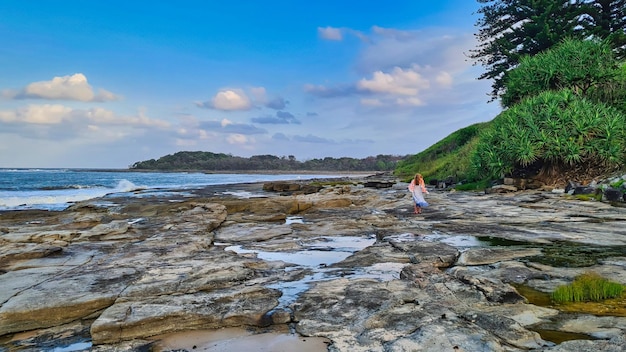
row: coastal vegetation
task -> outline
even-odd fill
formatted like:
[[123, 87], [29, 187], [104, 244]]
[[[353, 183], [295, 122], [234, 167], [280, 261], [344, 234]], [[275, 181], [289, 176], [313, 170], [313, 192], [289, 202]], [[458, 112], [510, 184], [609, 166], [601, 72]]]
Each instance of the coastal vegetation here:
[[623, 168], [626, 158], [626, 117], [622, 101], [616, 97], [625, 95], [623, 71], [606, 41], [588, 41], [566, 39], [559, 45], [543, 53], [522, 60], [518, 67], [511, 71], [506, 80], [506, 91], [501, 100], [507, 109], [497, 116], [483, 132], [472, 156], [471, 171], [479, 178], [498, 178], [506, 175], [537, 176], [548, 181], [567, 173], [571, 173], [590, 178]]
[[491, 100], [496, 100], [510, 88], [506, 83], [508, 73], [517, 66], [526, 57], [532, 57], [557, 45], [565, 38], [605, 40], [614, 51], [617, 59], [622, 60], [626, 57], [626, 0], [476, 0], [482, 5], [478, 12], [481, 16], [476, 23], [478, 31], [475, 35], [480, 45], [470, 52], [470, 57], [485, 68], [485, 72], [478, 78], [492, 80]]
[[475, 151], [472, 156], [472, 169], [480, 177], [498, 178], [511, 174], [523, 177], [538, 175], [529, 174], [538, 170], [540, 177], [551, 178], [575, 169], [582, 175], [587, 173], [590, 178], [613, 171], [623, 165], [626, 148], [626, 117], [617, 110], [601, 103], [595, 103], [579, 96], [569, 89], [555, 92], [546, 91], [527, 99], [496, 117], [482, 135]]
[[422, 174], [425, 180], [438, 179], [444, 179], [450, 177], [457, 179], [461, 179], [465, 178], [470, 167], [470, 156], [478, 142], [480, 133], [488, 126], [488, 123], [478, 123], [458, 130], [452, 133], [440, 141], [420, 153], [409, 156], [398, 162], [395, 172], [396, 175], [404, 179], [410, 179], [418, 172]]
[[164, 156], [158, 159], [136, 162], [129, 168], [135, 170], [164, 170], [168, 171], [179, 170], [208, 171], [277, 171], [281, 172], [304, 171], [390, 171], [395, 169], [397, 162], [403, 158], [402, 156], [386, 155], [378, 155], [360, 159], [347, 157], [337, 158], [328, 157], [321, 159], [313, 159], [299, 162], [293, 155], [280, 157], [273, 155], [256, 155], [248, 158], [235, 156], [229, 154], [198, 151], [183, 151]]
[[589, 272], [576, 277], [571, 284], [559, 286], [552, 294], [552, 300], [557, 303], [600, 301], [607, 299], [620, 297], [624, 291], [624, 286], [620, 284], [609, 280], [595, 273]]
[[527, 0], [478, 0], [482, 5], [478, 12], [482, 17], [477, 21], [479, 46], [469, 55], [487, 70], [478, 78], [493, 80], [491, 100], [499, 100], [505, 110], [491, 121], [458, 130], [421, 153], [411, 156], [398, 164], [396, 175], [405, 178], [416, 172], [421, 172], [427, 180], [453, 178], [473, 187], [506, 176], [539, 178], [546, 182], [560, 182], [564, 179], [583, 180], [624, 168], [626, 161], [626, 32], [626, 0], [531, 1]]
[[[542, 53], [521, 59], [519, 65], [506, 74], [501, 102], [505, 110], [491, 121], [469, 127], [476, 132], [470, 139], [459, 138], [467, 132], [463, 129], [455, 132], [430, 148], [399, 163], [396, 174], [403, 177], [412, 172], [422, 172], [426, 178], [444, 179], [450, 177], [460, 180], [482, 183], [507, 176], [529, 178], [537, 178], [549, 183], [562, 182], [566, 179], [586, 180], [623, 169], [626, 161], [626, 63], [619, 61], [608, 40], [578, 40], [566, 38], [558, 45]], [[466, 143], [459, 147], [458, 139]]]

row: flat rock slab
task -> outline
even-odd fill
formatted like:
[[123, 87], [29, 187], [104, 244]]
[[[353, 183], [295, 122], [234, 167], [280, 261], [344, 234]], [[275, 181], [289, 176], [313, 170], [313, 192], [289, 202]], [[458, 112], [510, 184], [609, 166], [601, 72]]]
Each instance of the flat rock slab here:
[[[531, 305], [513, 286], [521, 284], [547, 292], [590, 269], [626, 285], [625, 254], [619, 250], [626, 245], [626, 209], [597, 202], [585, 202], [550, 193], [481, 194], [468, 192], [432, 192], [426, 197], [431, 205], [420, 215], [412, 214], [411, 198], [403, 183], [382, 190], [350, 185], [326, 187], [317, 193], [242, 199], [223, 194], [229, 187], [221, 185], [219, 195], [209, 189], [192, 191], [193, 199], [177, 196], [149, 199], [116, 198], [117, 207], [102, 207], [85, 201], [62, 212], [0, 212], [0, 336], [4, 334], [0, 348], [30, 347], [53, 336], [65, 341], [90, 341], [94, 351], [148, 348], [150, 336], [212, 328], [293, 326], [300, 334], [325, 339], [334, 351], [466, 350], [479, 351], [574, 350], [581, 347], [598, 351], [623, 350], [626, 327], [621, 319], [588, 319], [576, 314], [556, 325], [558, 310]], [[554, 242], [588, 246], [607, 254], [586, 267], [556, 267], [533, 261], [542, 257]], [[531, 329], [548, 323], [563, 332], [588, 330], [605, 340], [564, 343], [555, 347]], [[321, 264], [276, 262], [254, 252], [307, 255], [314, 250], [336, 259]], [[299, 222], [285, 221], [296, 214]], [[364, 246], [347, 246], [351, 240]], [[509, 241], [511, 246], [494, 244]], [[240, 247], [246, 251], [225, 250]]]
[[121, 341], [147, 337], [175, 331], [240, 326], [261, 326], [265, 324], [263, 318], [266, 313], [278, 304], [279, 291], [255, 287], [249, 288], [225, 290], [210, 292], [201, 292], [185, 295], [166, 295], [138, 301], [129, 301], [121, 300], [105, 310], [91, 326], [91, 336], [95, 344], [113, 343]]
[[459, 265], [471, 266], [476, 265], [485, 265], [520, 258], [541, 255], [542, 251], [538, 248], [520, 249], [483, 248], [472, 248], [474, 249], [469, 249], [461, 253], [456, 264]]

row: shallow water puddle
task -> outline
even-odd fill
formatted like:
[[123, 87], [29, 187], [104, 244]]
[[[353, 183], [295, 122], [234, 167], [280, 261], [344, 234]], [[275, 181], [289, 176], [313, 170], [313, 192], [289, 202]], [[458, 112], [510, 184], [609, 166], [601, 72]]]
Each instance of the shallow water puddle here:
[[373, 279], [383, 282], [400, 278], [400, 272], [407, 263], [377, 263], [371, 266], [347, 270], [342, 268], [316, 268], [313, 274], [304, 276], [302, 279], [294, 281], [277, 283], [268, 286], [268, 288], [274, 288], [282, 291], [282, 295], [279, 299], [279, 303], [276, 309], [287, 308], [296, 301], [300, 294], [308, 290], [311, 283], [325, 281], [335, 279], [341, 277], [343, 278], [362, 279], [366, 278]]
[[327, 266], [341, 261], [358, 251], [373, 245], [376, 241], [375, 237], [371, 237], [366, 238], [350, 236], [344, 237], [320, 237], [311, 242], [303, 245], [308, 249], [294, 252], [275, 252], [244, 249], [241, 245], [225, 247], [225, 250], [230, 250], [240, 254], [251, 253], [255, 253], [259, 259], [270, 261], [281, 261], [307, 267], [317, 267], [322, 265]]
[[477, 237], [469, 235], [452, 235], [432, 234], [428, 235], [422, 236], [424, 240], [435, 242], [441, 242], [457, 248], [485, 247], [488, 245]]
[[380, 263], [367, 267], [351, 269], [328, 267], [334, 264], [340, 262], [357, 252], [373, 245], [376, 241], [375, 236], [363, 237], [350, 236], [340, 237], [333, 237], [325, 236], [314, 238], [311, 242], [304, 244], [305, 250], [293, 252], [273, 252], [254, 249], [245, 249], [241, 246], [231, 246], [224, 248], [240, 254], [253, 253], [260, 259], [268, 261], [280, 261], [297, 265], [294, 267], [289, 267], [284, 270], [310, 269], [311, 273], [296, 281], [282, 282], [270, 285], [267, 287], [281, 290], [283, 294], [280, 298], [278, 308], [288, 308], [300, 295], [308, 289], [311, 283], [335, 279], [340, 277], [347, 278], [370, 278], [385, 281], [399, 278], [399, 274], [405, 264], [401, 263]]
[[405, 233], [396, 235], [392, 235], [384, 237], [385, 240], [396, 242], [409, 242], [420, 241], [441, 242], [460, 249], [464, 249], [474, 247], [485, 247], [490, 245], [478, 237], [470, 235], [446, 235], [435, 232], [427, 235], [418, 235], [411, 233]]
[[92, 347], [92, 343], [91, 342], [83, 341], [66, 346], [62, 347], [56, 347], [50, 351], [54, 352], [64, 352], [83, 351], [88, 350]]
[[240, 246], [231, 246], [224, 249], [227, 250], [231, 250], [239, 254], [255, 254], [260, 259], [267, 261], [280, 261], [306, 267], [313, 267], [335, 263], [343, 260], [352, 254], [352, 252], [311, 250], [292, 252], [273, 252], [245, 249]]
[[555, 330], [535, 328], [536, 329], [530, 329], [540, 334], [541, 338], [544, 340], [553, 342], [559, 344], [566, 341], [577, 340], [596, 340], [592, 336], [580, 333], [559, 331]]
[[286, 216], [285, 223], [286, 225], [295, 224], [304, 224], [304, 220], [303, 217], [299, 216], [288, 216], [287, 218]]

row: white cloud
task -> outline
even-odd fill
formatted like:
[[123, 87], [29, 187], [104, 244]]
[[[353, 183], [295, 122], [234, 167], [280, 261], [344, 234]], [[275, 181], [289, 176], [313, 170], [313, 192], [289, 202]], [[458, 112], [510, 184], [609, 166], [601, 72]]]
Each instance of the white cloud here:
[[235, 145], [247, 144], [254, 140], [242, 134], [230, 134], [226, 139], [229, 144], [237, 144]]
[[359, 100], [362, 106], [373, 107], [393, 106], [400, 107], [412, 107], [425, 105], [426, 103], [423, 96], [431, 90], [431, 80], [435, 80], [442, 83], [447, 83], [448, 76], [444, 75], [438, 81], [436, 77], [429, 78], [424, 75], [432, 76], [433, 72], [432, 68], [423, 68], [415, 64], [408, 68], [395, 67], [388, 72], [380, 70], [372, 73], [370, 78], [362, 78], [353, 85], [347, 85], [331, 88], [322, 86], [306, 85], [304, 90], [308, 93], [323, 98], [335, 98], [353, 95], [361, 96]]
[[218, 92], [212, 99], [212, 107], [219, 110], [223, 110], [227, 111], [234, 110], [249, 110], [252, 106], [250, 100], [243, 90], [237, 89], [229, 89]]
[[98, 89], [98, 94], [94, 97], [94, 101], [104, 102], [105, 101], [112, 101], [121, 99], [121, 97], [113, 93], [103, 89]]
[[151, 127], [161, 129], [167, 129], [171, 127], [171, 124], [167, 121], [162, 120], [158, 119], [154, 119], [147, 116], [145, 109], [139, 109], [137, 116], [133, 116], [127, 117], [121, 121], [125, 124], [129, 124], [135, 126], [147, 127]]
[[69, 119], [71, 116], [72, 109], [58, 104], [45, 104], [43, 105], [30, 105], [26, 107], [20, 108], [14, 111], [0, 111], [0, 121], [7, 123], [22, 123], [40, 125], [49, 125], [58, 124], [65, 120]]
[[440, 28], [429, 28], [422, 30], [402, 30], [373, 26], [369, 33], [365, 34], [348, 28], [341, 28], [341, 33], [355, 35], [362, 40], [361, 50], [358, 54], [355, 66], [361, 77], [350, 83], [341, 83], [320, 85], [308, 84], [304, 86], [304, 91], [319, 98], [331, 99], [354, 96], [358, 98], [359, 105], [363, 107], [386, 107], [390, 108], [399, 107], [408, 108], [445, 103], [449, 104], [449, 95], [457, 96], [456, 91], [462, 89], [464, 83], [470, 81], [476, 84], [474, 68], [471, 62], [467, 62], [464, 53], [476, 46], [476, 42], [471, 32], [462, 32]]
[[105, 124], [110, 123], [115, 123], [117, 119], [115, 113], [109, 110], [104, 109], [100, 108], [93, 108], [86, 111], [85, 115], [89, 120], [97, 123], [101, 123]]
[[255, 108], [260, 109], [264, 107], [275, 110], [280, 110], [285, 108], [289, 101], [280, 96], [274, 96], [270, 98], [265, 87], [260, 86], [256, 87], [249, 87], [245, 89], [237, 88], [223, 88], [212, 97], [210, 101], [202, 102], [196, 102], [197, 107], [228, 111], [241, 111], [250, 110]]
[[340, 28], [336, 28], [328, 26], [329, 27], [318, 27], [318, 35], [322, 38], [327, 40], [340, 41], [343, 39], [342, 31]]
[[[26, 99], [30, 98], [35, 99], [64, 100], [73, 100], [87, 102], [92, 101], [96, 101], [100, 102], [116, 100], [121, 98], [108, 90], [100, 89], [96, 95], [85, 75], [81, 73], [77, 73], [70, 76], [55, 77], [49, 81], [44, 81], [34, 82], [29, 84], [19, 92], [12, 94], [12, 97], [18, 99]], [[4, 95], [9, 95], [5, 91]]]
[[34, 104], [14, 110], [8, 110], [0, 111], [0, 122], [21, 125], [59, 125], [63, 124], [75, 126], [84, 126], [92, 130], [106, 126], [141, 127], [166, 129], [170, 127], [170, 123], [166, 121], [157, 119], [153, 119], [146, 116], [145, 111], [141, 110], [134, 116], [121, 116], [111, 111], [99, 107], [88, 109], [75, 109], [59, 104]]
[[74, 114], [77, 120], [86, 119], [93, 123], [104, 125], [113, 125], [139, 127], [151, 127], [165, 129], [169, 128], [172, 125], [166, 121], [157, 119], [153, 119], [147, 116], [145, 109], [139, 109], [139, 110], [136, 116], [120, 116], [112, 111], [98, 107], [85, 110], [75, 110]]
[[[223, 88], [209, 101], [201, 103], [199, 102], [195, 104], [199, 107], [227, 111], [249, 110], [253, 108], [253, 104], [249, 97], [242, 89], [234, 88]], [[264, 88], [253, 88], [252, 91], [253, 96], [259, 96], [263, 94]]]
[[71, 113], [72, 109], [61, 105], [56, 104], [54, 105], [47, 104], [43, 105], [31, 105], [24, 111], [22, 111], [22, 115], [24, 119], [24, 122], [35, 124], [57, 124], [68, 118], [68, 115]]
[[452, 75], [445, 71], [443, 71], [439, 73], [435, 79], [438, 84], [444, 87], [451, 87], [453, 83], [453, 79]]
[[429, 81], [423, 78], [419, 72], [417, 72], [417, 67], [410, 68], [406, 70], [396, 66], [390, 73], [385, 73], [381, 71], [374, 72], [371, 79], [361, 79], [357, 84], [357, 89], [377, 93], [403, 95], [413, 96], [418, 94], [422, 89], [426, 89], [430, 86]]

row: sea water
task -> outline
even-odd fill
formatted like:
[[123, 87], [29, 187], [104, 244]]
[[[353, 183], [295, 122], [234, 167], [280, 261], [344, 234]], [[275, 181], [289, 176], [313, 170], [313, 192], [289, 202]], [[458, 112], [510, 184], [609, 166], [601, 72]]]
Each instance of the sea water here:
[[71, 169], [0, 169], [0, 210], [34, 209], [53, 210], [62, 210], [75, 202], [102, 197], [106, 195], [117, 194], [132, 196], [141, 196], [142, 192], [147, 192], [157, 190], [173, 190], [196, 189], [211, 185], [230, 184], [320, 178], [341, 177], [337, 175], [253, 174], [210, 174], [198, 172], [150, 172], [114, 171]]

